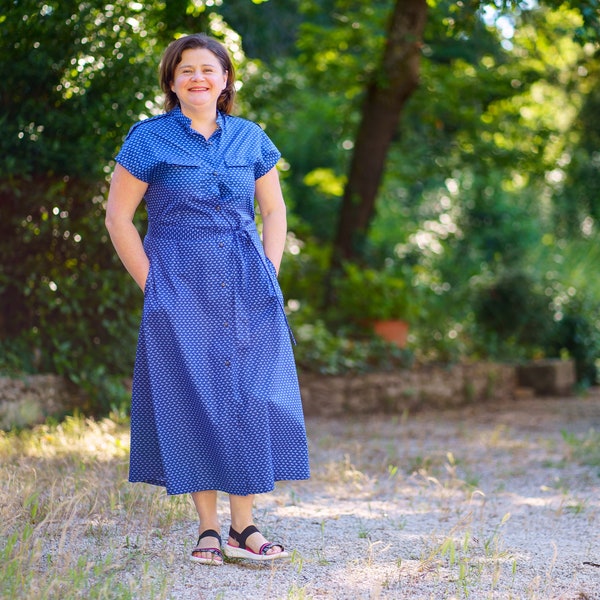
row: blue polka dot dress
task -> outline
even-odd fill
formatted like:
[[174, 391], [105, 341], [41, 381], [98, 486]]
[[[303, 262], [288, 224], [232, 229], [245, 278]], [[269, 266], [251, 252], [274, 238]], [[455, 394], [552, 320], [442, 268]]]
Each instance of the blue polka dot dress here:
[[266, 257], [255, 226], [254, 199], [255, 182], [277, 163], [280, 153], [259, 126], [242, 118], [218, 114], [217, 129], [208, 141], [191, 128], [191, 121], [177, 108], [163, 115], [142, 121], [132, 127], [116, 160], [137, 178], [149, 184], [145, 197], [149, 224], [143, 243], [150, 262], [135, 363], [131, 418], [131, 449], [129, 481], [165, 486], [168, 495], [214, 489], [240, 496], [271, 491], [276, 481], [309, 478], [308, 453], [302, 408], [289, 330], [274, 266]]

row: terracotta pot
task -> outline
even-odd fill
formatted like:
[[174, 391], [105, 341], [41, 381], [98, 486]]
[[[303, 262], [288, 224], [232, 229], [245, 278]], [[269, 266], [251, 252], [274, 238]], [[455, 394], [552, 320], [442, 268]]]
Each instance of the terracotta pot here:
[[373, 322], [373, 329], [376, 334], [385, 340], [389, 342], [395, 343], [398, 347], [402, 348], [406, 347], [409, 328], [408, 322], [401, 320], [383, 320]]

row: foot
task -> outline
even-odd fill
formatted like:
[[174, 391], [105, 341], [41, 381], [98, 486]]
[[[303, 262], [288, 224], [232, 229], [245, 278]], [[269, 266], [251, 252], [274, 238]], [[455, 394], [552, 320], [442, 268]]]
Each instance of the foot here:
[[254, 525], [250, 525], [240, 533], [230, 527], [228, 543], [225, 548], [225, 554], [230, 557], [235, 558], [245, 558], [258, 561], [271, 560], [278, 558], [288, 557], [289, 553], [285, 551], [284, 546], [278, 543], [268, 542], [259, 530]]
[[223, 564], [223, 556], [221, 550], [221, 538], [218, 532], [212, 529], [208, 529], [200, 533], [196, 546], [191, 553], [190, 559], [194, 562], [201, 564], [205, 564], [217, 566]]

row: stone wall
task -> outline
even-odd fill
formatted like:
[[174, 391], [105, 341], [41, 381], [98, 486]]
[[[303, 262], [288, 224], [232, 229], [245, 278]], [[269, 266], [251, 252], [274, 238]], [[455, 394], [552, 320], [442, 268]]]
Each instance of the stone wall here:
[[445, 408], [479, 402], [513, 398], [517, 387], [515, 367], [509, 365], [492, 363], [474, 363], [445, 366], [426, 366], [389, 373], [348, 374], [341, 376], [330, 376], [300, 373], [300, 382], [305, 414], [332, 417], [346, 414], [401, 413], [406, 410], [413, 411], [422, 407]]
[[[348, 414], [370, 414], [379, 413], [400, 414], [407, 410], [413, 412], [423, 407], [446, 408], [474, 403], [499, 401], [534, 393], [545, 395], [569, 395], [575, 382], [573, 361], [557, 361], [538, 361], [522, 366], [483, 362], [448, 365], [427, 365], [389, 373], [348, 374], [337, 376], [300, 373], [300, 384], [305, 415], [332, 417]], [[17, 378], [0, 377], [0, 429], [32, 425], [43, 421], [49, 416], [62, 414], [82, 405], [82, 398], [78, 390], [64, 379], [54, 375], [25, 375]]]
[[536, 395], [567, 395], [571, 393], [576, 383], [576, 368], [573, 360], [550, 359], [543, 359], [526, 363], [517, 367], [516, 373], [519, 386], [532, 389]]
[[41, 375], [24, 375], [17, 377], [0, 377], [0, 429], [9, 429], [13, 427], [22, 427], [44, 422], [48, 416], [59, 415], [75, 407], [79, 396], [78, 390], [64, 378], [56, 375], [45, 374]]

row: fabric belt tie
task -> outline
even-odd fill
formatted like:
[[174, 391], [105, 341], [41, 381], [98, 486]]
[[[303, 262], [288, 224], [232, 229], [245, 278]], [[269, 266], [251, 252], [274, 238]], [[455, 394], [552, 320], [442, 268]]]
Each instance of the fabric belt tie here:
[[[293, 345], [297, 343], [285, 312], [284, 300], [279, 287], [274, 267], [268, 262], [253, 220], [238, 227], [211, 227], [198, 226], [186, 227], [149, 223], [147, 234], [148, 238], [195, 239], [214, 239], [224, 235], [233, 235], [233, 240], [239, 257], [243, 256], [245, 248], [251, 247], [255, 253], [268, 277], [270, 289], [270, 295], [277, 299], [278, 307], [284, 318]], [[240, 286], [234, 286], [234, 310], [238, 344], [242, 347], [250, 346], [251, 332], [250, 320], [244, 299], [248, 297], [250, 285], [247, 262], [240, 258], [236, 262]]]
[[[243, 254], [243, 245], [249, 246], [253, 248], [268, 277], [270, 285], [270, 295], [277, 299], [279, 308], [284, 318], [292, 343], [296, 346], [296, 341], [287, 317], [284, 304], [283, 297], [280, 291], [274, 267], [269, 264], [255, 227], [254, 223], [251, 222], [243, 227], [233, 230], [238, 247], [241, 255]], [[250, 341], [250, 325], [242, 295], [235, 293], [236, 315], [241, 318], [235, 319], [238, 323], [238, 341], [244, 346], [249, 345]], [[249, 286], [249, 279], [247, 269], [247, 263], [241, 259], [240, 263], [242, 271], [241, 276], [244, 283], [244, 289], [246, 297]]]

